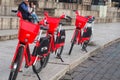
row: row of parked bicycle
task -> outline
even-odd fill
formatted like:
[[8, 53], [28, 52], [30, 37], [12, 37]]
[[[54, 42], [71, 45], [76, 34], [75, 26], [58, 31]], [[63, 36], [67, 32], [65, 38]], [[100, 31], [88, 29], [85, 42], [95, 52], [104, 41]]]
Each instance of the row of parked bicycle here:
[[[49, 59], [50, 53], [56, 52], [55, 53], [57, 58], [62, 60], [60, 61], [64, 62], [63, 61], [61, 57], [65, 42], [66, 36], [65, 30], [61, 28], [62, 26], [61, 19], [72, 19], [71, 17], [67, 16], [64, 14], [59, 17], [52, 17], [47, 14], [49, 13], [44, 13], [44, 17], [38, 24], [34, 24], [25, 20], [22, 19], [22, 16], [20, 12], [17, 12], [17, 16], [20, 18], [19, 21], [19, 27], [18, 38], [18, 42], [15, 53], [14, 54], [14, 58], [13, 56], [12, 62], [10, 67], [11, 69], [10, 73], [9, 78], [8, 80], [16, 80], [18, 73], [21, 69], [21, 67], [24, 57], [25, 59], [25, 68], [32, 66], [32, 68], [35, 73], [39, 79], [40, 80], [41, 80], [38, 74], [47, 64]], [[87, 52], [86, 48], [90, 40], [92, 33], [92, 27], [91, 27], [94, 22], [95, 18], [92, 16], [80, 16], [78, 12], [78, 11], [75, 12], [76, 16], [76, 20], [75, 24], [76, 28], [75, 27], [74, 33], [71, 40], [71, 46], [69, 51], [69, 55], [70, 55], [73, 48], [74, 44], [81, 44], [82, 48], [82, 50]], [[33, 43], [35, 43], [34, 49], [32, 53], [30, 52], [29, 45]], [[45, 31], [46, 29], [45, 37], [41, 36], [44, 29]]]

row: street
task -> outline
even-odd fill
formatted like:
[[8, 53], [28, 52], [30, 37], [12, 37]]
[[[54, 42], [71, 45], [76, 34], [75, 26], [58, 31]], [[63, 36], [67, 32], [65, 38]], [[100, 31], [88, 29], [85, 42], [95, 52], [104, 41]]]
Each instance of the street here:
[[110, 46], [98, 51], [96, 55], [92, 56], [82, 63], [72, 70], [66, 73], [66, 75], [62, 78], [59, 80], [120, 80], [120, 42], [118, 42]]

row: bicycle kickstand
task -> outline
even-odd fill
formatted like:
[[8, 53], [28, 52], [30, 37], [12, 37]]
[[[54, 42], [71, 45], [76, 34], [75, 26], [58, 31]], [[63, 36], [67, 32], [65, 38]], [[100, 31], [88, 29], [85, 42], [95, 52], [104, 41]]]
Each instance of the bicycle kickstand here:
[[57, 55], [57, 58], [61, 60], [61, 62], [64, 62], [61, 56], [59, 55]]
[[86, 49], [87, 48], [82, 48], [83, 51], [88, 52]]
[[86, 48], [88, 46], [84, 44], [83, 43], [82, 49], [83, 51], [88, 52]]

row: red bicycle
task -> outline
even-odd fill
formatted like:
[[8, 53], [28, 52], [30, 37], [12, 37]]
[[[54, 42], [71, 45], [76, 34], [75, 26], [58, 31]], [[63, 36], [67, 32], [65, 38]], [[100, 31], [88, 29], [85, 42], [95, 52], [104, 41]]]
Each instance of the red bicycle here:
[[[19, 26], [18, 39], [19, 41], [18, 42], [14, 56], [10, 67], [11, 69], [10, 73], [9, 78], [8, 80], [16, 80], [19, 70], [20, 71], [23, 59], [24, 57], [25, 59], [25, 68], [27, 68], [31, 66], [32, 66], [33, 71], [34, 71], [39, 79], [40, 80], [40, 78], [38, 74], [41, 70], [41, 69], [45, 67], [47, 62], [48, 62], [49, 56], [50, 55], [49, 52], [50, 54], [49, 49], [49, 45], [48, 45], [50, 42], [48, 38], [46, 37], [41, 37], [42, 31], [43, 30], [47, 30], [49, 29], [43, 26], [42, 25], [40, 29], [40, 24], [34, 24], [25, 20], [22, 19], [22, 16], [20, 12], [18, 12], [18, 16], [20, 17], [19, 25], [21, 26]], [[33, 51], [31, 55], [30, 53], [29, 44], [33, 43], [34, 42], [35, 42], [35, 46]], [[38, 36], [36, 39], [37, 34]]]
[[48, 25], [49, 29], [48, 28], [47, 35], [45, 36], [49, 36], [50, 42], [50, 46], [49, 44], [50, 50], [51, 52], [55, 52], [55, 53], [57, 56], [57, 58], [61, 59], [62, 63], [63, 61], [61, 57], [65, 42], [66, 34], [65, 35], [65, 31], [66, 30], [62, 29], [62, 23], [60, 23], [61, 19], [63, 19], [64, 18], [69, 20], [71, 18], [69, 16], [65, 16], [64, 14], [59, 17], [58, 18], [49, 16], [47, 12], [45, 15], [46, 21]]
[[90, 16], [84, 17], [85, 16], [80, 16], [77, 10], [76, 13], [76, 19], [75, 26], [76, 26], [71, 42], [71, 46], [69, 51], [69, 55], [70, 55], [73, 48], [74, 44], [79, 44], [77, 45], [81, 44], [82, 46], [82, 50], [87, 52], [86, 48], [90, 40], [92, 33], [92, 28], [87, 26], [86, 23], [87, 23], [91, 24], [94, 20], [94, 17]]

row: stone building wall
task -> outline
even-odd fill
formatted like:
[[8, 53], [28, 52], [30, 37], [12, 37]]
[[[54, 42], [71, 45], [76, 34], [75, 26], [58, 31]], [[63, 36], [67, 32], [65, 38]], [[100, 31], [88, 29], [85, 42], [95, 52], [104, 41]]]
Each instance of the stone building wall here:
[[14, 5], [14, 0], [0, 0], [0, 5], [3, 5], [10, 6]]
[[[98, 10], [91, 10], [91, 5], [87, 4], [83, 4], [69, 3], [64, 3], [60, 2], [59, 4], [58, 0], [38, 0], [38, 4], [39, 4], [37, 8], [37, 14], [39, 14], [39, 16], [43, 16], [43, 12], [46, 10], [50, 12], [48, 13], [52, 15], [52, 16], [56, 16], [57, 17], [61, 15], [63, 13], [65, 13], [73, 18], [71, 22], [71, 25], [74, 25], [75, 21], [75, 15], [74, 11], [77, 10], [79, 11], [80, 15], [87, 16], [87, 15], [91, 15], [95, 16], [96, 20], [96, 23], [104, 23], [113, 22], [117, 22], [119, 21], [120, 23], [120, 15], [117, 14], [120, 14], [120, 10], [118, 10], [115, 8], [109, 6], [107, 10], [107, 16], [103, 18], [100, 18], [100, 11]], [[19, 20], [14, 13], [11, 13], [12, 8], [13, 9], [17, 9], [18, 4], [23, 0], [0, 0], [0, 30], [3, 29], [17, 29], [18, 27], [19, 22], [17, 21]], [[88, 3], [90, 3], [89, 1]]]

